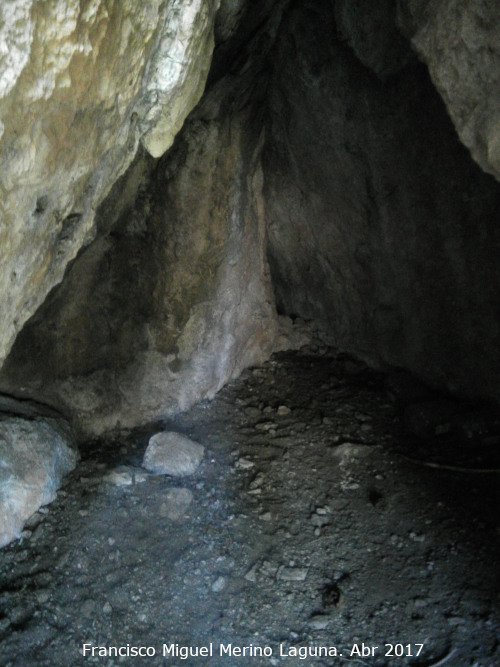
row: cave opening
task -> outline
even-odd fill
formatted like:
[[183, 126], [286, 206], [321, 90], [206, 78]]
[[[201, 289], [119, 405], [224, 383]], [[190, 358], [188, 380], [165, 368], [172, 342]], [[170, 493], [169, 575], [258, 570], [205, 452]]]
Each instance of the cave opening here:
[[[81, 7], [70, 34], [88, 31], [66, 74], [54, 77], [55, 104], [37, 107], [32, 89], [25, 112], [33, 143], [21, 142], [12, 110], [38, 71], [28, 58], [26, 74], [0, 102], [5, 221], [22, 220], [21, 241], [5, 236], [5, 317], [0, 374], [0, 457], [2, 514], [0, 564], [0, 655], [5, 665], [143, 664], [244, 665], [391, 665], [487, 667], [500, 663], [497, 556], [498, 540], [500, 277], [499, 194], [493, 104], [482, 99], [497, 70], [494, 31], [500, 16], [493, 3], [401, 0], [277, 0], [150, 3], [146, 11]], [[44, 49], [43, 4], [37, 4], [33, 43]], [[113, 48], [125, 34], [132, 58], [119, 82], [119, 61], [126, 49]], [[79, 161], [85, 147], [102, 150], [92, 170]], [[99, 52], [88, 77], [79, 59]], [[86, 111], [78, 87], [97, 104]], [[106, 25], [109, 45], [100, 47], [100, 26]]]

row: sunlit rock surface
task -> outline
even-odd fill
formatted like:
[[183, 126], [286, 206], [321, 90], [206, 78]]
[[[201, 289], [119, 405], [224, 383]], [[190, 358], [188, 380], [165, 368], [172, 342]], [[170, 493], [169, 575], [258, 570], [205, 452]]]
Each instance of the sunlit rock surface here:
[[176, 133], [202, 93], [212, 54], [214, 21], [219, 0], [120, 1], [80, 0], [6, 0], [0, 4], [0, 242], [1, 253], [0, 292], [0, 366], [23, 324], [43, 302], [51, 288], [62, 279], [67, 263], [95, 236], [95, 210], [134, 157], [140, 138], [152, 155], [159, 156], [170, 146]]
[[[34, 396], [70, 414], [81, 434], [99, 433], [120, 426], [132, 426], [183, 410], [204, 397], [210, 397], [247, 366], [268, 358], [277, 340], [278, 326], [265, 251], [265, 227], [261, 154], [263, 142], [261, 113], [256, 115], [251, 95], [252, 71], [234, 87], [232, 77], [223, 77], [189, 118], [171, 150], [158, 162], [143, 152], [117, 184], [97, 215], [98, 235], [71, 266], [64, 281], [22, 331], [2, 372], [1, 385], [15, 394]], [[236, 97], [243, 109], [230, 109]]]

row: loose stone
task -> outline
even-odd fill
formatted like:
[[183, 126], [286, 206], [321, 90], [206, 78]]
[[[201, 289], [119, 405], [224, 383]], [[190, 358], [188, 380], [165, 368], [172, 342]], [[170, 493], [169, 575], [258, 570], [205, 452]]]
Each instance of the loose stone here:
[[301, 568], [289, 567], [281, 566], [277, 573], [277, 579], [284, 581], [303, 581], [306, 579], [308, 572], [308, 568]]
[[198, 468], [204, 456], [204, 447], [181, 434], [173, 432], [160, 432], [151, 437], [143, 459], [143, 466], [148, 470], [155, 473], [168, 475], [178, 477], [183, 477], [193, 474]]
[[213, 583], [211, 587], [212, 591], [215, 592], [220, 592], [224, 589], [226, 585], [226, 581], [225, 577], [221, 576], [220, 575]]

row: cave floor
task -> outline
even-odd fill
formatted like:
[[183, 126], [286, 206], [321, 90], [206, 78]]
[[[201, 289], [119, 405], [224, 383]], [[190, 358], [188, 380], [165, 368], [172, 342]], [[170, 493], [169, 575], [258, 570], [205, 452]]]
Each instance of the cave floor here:
[[[141, 474], [139, 468], [151, 429], [127, 433], [88, 446], [76, 471], [67, 480], [56, 501], [33, 516], [22, 538], [0, 552], [0, 664], [12, 666], [133, 665], [323, 665], [492, 667], [500, 664], [498, 562], [498, 475], [427, 466], [424, 443], [416, 450], [398, 426], [396, 403], [387, 395], [385, 377], [346, 357], [312, 350], [277, 354], [267, 364], [246, 371], [216, 396], [161, 426], [178, 431], [206, 445], [205, 460], [193, 476], [180, 479]], [[108, 648], [130, 646], [156, 652], [149, 657], [113, 657]], [[213, 655], [185, 656], [184, 649]], [[164, 645], [172, 651], [163, 656]]]

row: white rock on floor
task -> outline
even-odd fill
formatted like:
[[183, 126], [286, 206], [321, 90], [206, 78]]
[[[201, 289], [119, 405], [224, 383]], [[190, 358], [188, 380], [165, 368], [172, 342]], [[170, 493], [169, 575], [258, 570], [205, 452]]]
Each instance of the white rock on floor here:
[[211, 587], [212, 591], [216, 592], [220, 592], [224, 589], [226, 585], [226, 581], [225, 577], [221, 576], [219, 576], [213, 583]]
[[40, 507], [53, 501], [63, 476], [75, 467], [78, 457], [77, 451], [73, 446], [70, 430], [54, 420], [47, 421], [16, 418], [10, 418], [0, 421], [0, 548], [20, 536], [24, 524]]
[[142, 470], [131, 466], [119, 466], [110, 472], [104, 477], [104, 481], [117, 486], [127, 486], [145, 482], [148, 476], [149, 475]]
[[151, 437], [147, 448], [144, 455], [143, 464], [144, 468], [155, 473], [168, 475], [176, 477], [183, 477], [193, 474], [199, 466], [204, 456], [204, 447], [181, 434], [173, 432], [160, 432]]

